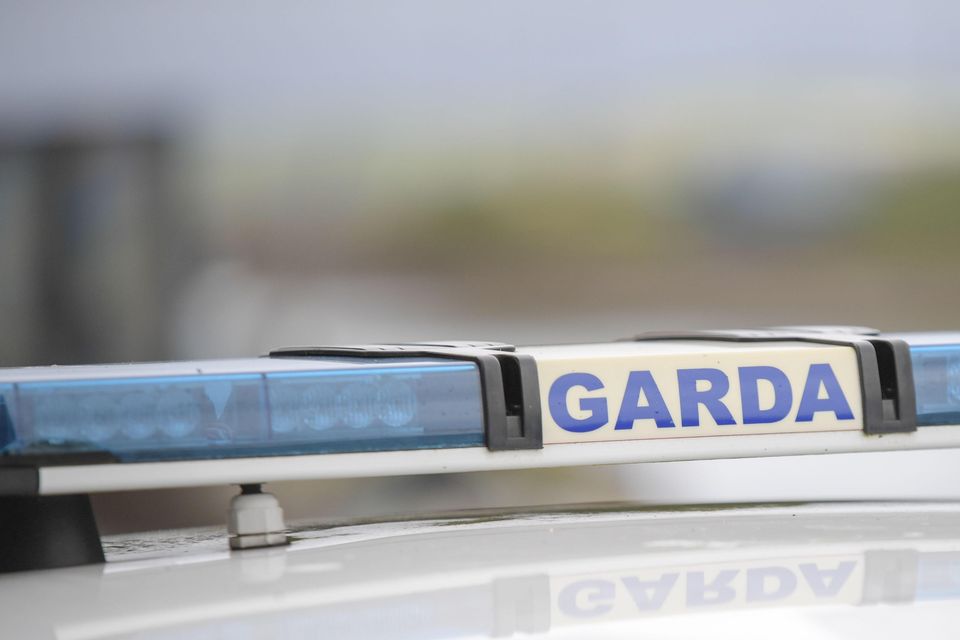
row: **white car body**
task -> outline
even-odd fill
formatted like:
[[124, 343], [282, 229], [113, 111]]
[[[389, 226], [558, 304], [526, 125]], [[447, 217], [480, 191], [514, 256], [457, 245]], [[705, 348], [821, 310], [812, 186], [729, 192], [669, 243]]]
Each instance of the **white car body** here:
[[425, 520], [363, 524], [294, 526], [288, 547], [228, 552], [226, 530], [215, 528], [104, 537], [107, 564], [10, 574], [0, 577], [0, 638], [86, 640], [105, 638], [471, 638], [525, 636], [587, 637], [728, 638], [954, 638], [960, 617], [960, 503], [830, 503], [663, 508], [606, 505], [524, 513], [482, 512]]

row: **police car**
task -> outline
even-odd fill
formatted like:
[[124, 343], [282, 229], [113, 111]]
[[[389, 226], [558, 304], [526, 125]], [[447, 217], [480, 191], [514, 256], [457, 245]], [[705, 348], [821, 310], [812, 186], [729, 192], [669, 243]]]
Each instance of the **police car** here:
[[[648, 334], [617, 343], [520, 348], [498, 343], [435, 343], [282, 349], [261, 359], [5, 370], [0, 373], [0, 571], [0, 626], [4, 637], [110, 638], [337, 637], [501, 637], [514, 635], [699, 637], [706, 636], [898, 637], [907, 632], [939, 637], [953, 633], [960, 614], [960, 504], [795, 504], [657, 509], [597, 504], [575, 509], [451, 514], [413, 521], [285, 523], [279, 503], [261, 485], [273, 481], [777, 455], [960, 447], [960, 334], [887, 334], [847, 328], [785, 328], [772, 330]], [[87, 495], [99, 491], [240, 484], [223, 528], [99, 537]]]

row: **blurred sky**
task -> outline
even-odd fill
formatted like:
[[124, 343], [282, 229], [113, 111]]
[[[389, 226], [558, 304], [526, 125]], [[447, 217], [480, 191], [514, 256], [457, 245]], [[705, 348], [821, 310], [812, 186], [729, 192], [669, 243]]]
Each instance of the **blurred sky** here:
[[960, 7], [950, 1], [830, 2], [584, 2], [352, 2], [121, 2], [105, 0], [69, 3], [4, 0], [0, 28], [0, 74], [4, 79], [3, 114], [62, 115], [74, 109], [172, 107], [197, 112], [210, 121], [325, 117], [352, 122], [364, 114], [386, 129], [398, 121], [451, 118], [465, 135], [482, 133], [473, 126], [518, 120], [530, 124], [562, 122], [585, 111], [613, 115], [664, 94], [739, 86], [767, 92], [802, 84], [854, 78], [907, 92], [918, 101], [926, 94], [956, 94], [956, 66], [960, 50]]
[[[682, 175], [715, 190], [715, 174], [725, 183], [766, 167], [802, 177], [792, 189], [839, 191], [871, 174], [958, 158], [960, 7], [951, 2], [668, 2], [411, 2], [401, 4], [361, 2], [69, 2], [0, 2], [0, 132], [10, 139], [38, 139], [56, 132], [136, 133], [147, 127], [167, 130], [182, 154], [177, 167], [191, 175], [200, 214], [239, 226], [236, 216], [303, 216], [304, 208], [324, 218], [369, 216], [389, 207], [426, 208], [425, 201], [460, 193], [488, 193], [530, 175], [563, 182], [570, 173], [605, 184], [659, 188]], [[829, 198], [820, 204], [801, 200], [801, 206], [763, 207], [759, 216], [806, 221], [847, 214]], [[783, 177], [761, 177], [777, 188]]]

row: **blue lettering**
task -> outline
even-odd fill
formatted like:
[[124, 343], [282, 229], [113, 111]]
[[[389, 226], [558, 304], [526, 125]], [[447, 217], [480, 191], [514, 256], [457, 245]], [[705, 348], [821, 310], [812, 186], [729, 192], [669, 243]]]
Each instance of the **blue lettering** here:
[[687, 602], [689, 606], [719, 605], [732, 601], [736, 595], [734, 588], [730, 584], [740, 571], [732, 569], [727, 569], [719, 572], [712, 582], [706, 584], [704, 571], [691, 571], [687, 577]]
[[[658, 428], [671, 428], [675, 425], [660, 391], [650, 372], [646, 371], [631, 371], [628, 378], [622, 404], [619, 413], [615, 429], [632, 429], [636, 420], [653, 419]], [[641, 393], [645, 397], [647, 405], [639, 405]]]
[[815, 563], [804, 563], [798, 566], [814, 594], [818, 597], [832, 597], [837, 595], [850, 577], [856, 565], [855, 561], [844, 561], [839, 563], [836, 569], [820, 569]]
[[783, 567], [764, 567], [747, 570], [747, 580], [746, 601], [751, 602], [767, 602], [786, 598], [793, 594], [797, 585], [797, 577], [793, 572]]
[[[780, 421], [787, 417], [792, 406], [793, 396], [789, 380], [784, 372], [774, 367], [766, 366], [739, 367], [739, 376], [744, 424], [766, 424]], [[768, 408], [761, 408], [759, 398], [759, 383], [763, 379], [771, 384], [774, 391], [774, 404]]]
[[561, 376], [552, 384], [548, 396], [548, 402], [552, 419], [563, 429], [570, 432], [581, 433], [593, 431], [605, 425], [609, 419], [606, 398], [581, 398], [579, 402], [580, 409], [590, 415], [582, 419], [577, 419], [570, 415], [567, 404], [567, 397], [570, 390], [574, 387], [582, 387], [588, 391], [602, 390], [604, 386], [599, 378], [591, 374], [583, 373], [570, 373]]
[[630, 594], [636, 606], [639, 611], [655, 611], [660, 609], [679, 578], [679, 573], [666, 573], [659, 580], [651, 581], [641, 581], [635, 577], [625, 577], [621, 579]]
[[[853, 420], [853, 414], [834, 373], [829, 364], [811, 364], [800, 402], [796, 422], [812, 422], [815, 413], [826, 411], [833, 412], [838, 420]], [[821, 387], [826, 391], [826, 397], [820, 398]]]
[[[721, 400], [729, 389], [729, 381], [726, 375], [719, 369], [707, 368], [677, 370], [681, 411], [681, 422], [683, 427], [692, 427], [699, 426], [699, 405], [703, 405], [711, 415], [718, 425], [733, 425], [735, 422], [730, 412]], [[698, 390], [697, 383], [702, 380], [710, 383], [710, 387], [704, 390]]]
[[605, 580], [583, 580], [568, 585], [559, 593], [558, 604], [561, 610], [567, 615], [581, 618], [594, 617], [611, 611], [613, 607], [612, 601], [615, 596], [615, 584]]

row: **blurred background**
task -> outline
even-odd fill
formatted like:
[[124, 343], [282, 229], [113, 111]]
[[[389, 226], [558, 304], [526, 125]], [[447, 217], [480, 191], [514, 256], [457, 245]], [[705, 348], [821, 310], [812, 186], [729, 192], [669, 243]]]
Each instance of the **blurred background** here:
[[[279, 346], [453, 338], [532, 343], [607, 340], [647, 330], [801, 324], [858, 324], [890, 330], [960, 329], [960, 4], [946, 0], [653, 2], [549, 0], [464, 2], [193, 2], [0, 0], [0, 366], [258, 355]], [[960, 493], [960, 455], [936, 452], [693, 463], [273, 486], [291, 517], [372, 515], [467, 507], [627, 499], [654, 502], [873, 497], [957, 497]], [[97, 497], [98, 514], [105, 531], [220, 522], [231, 488]]]

